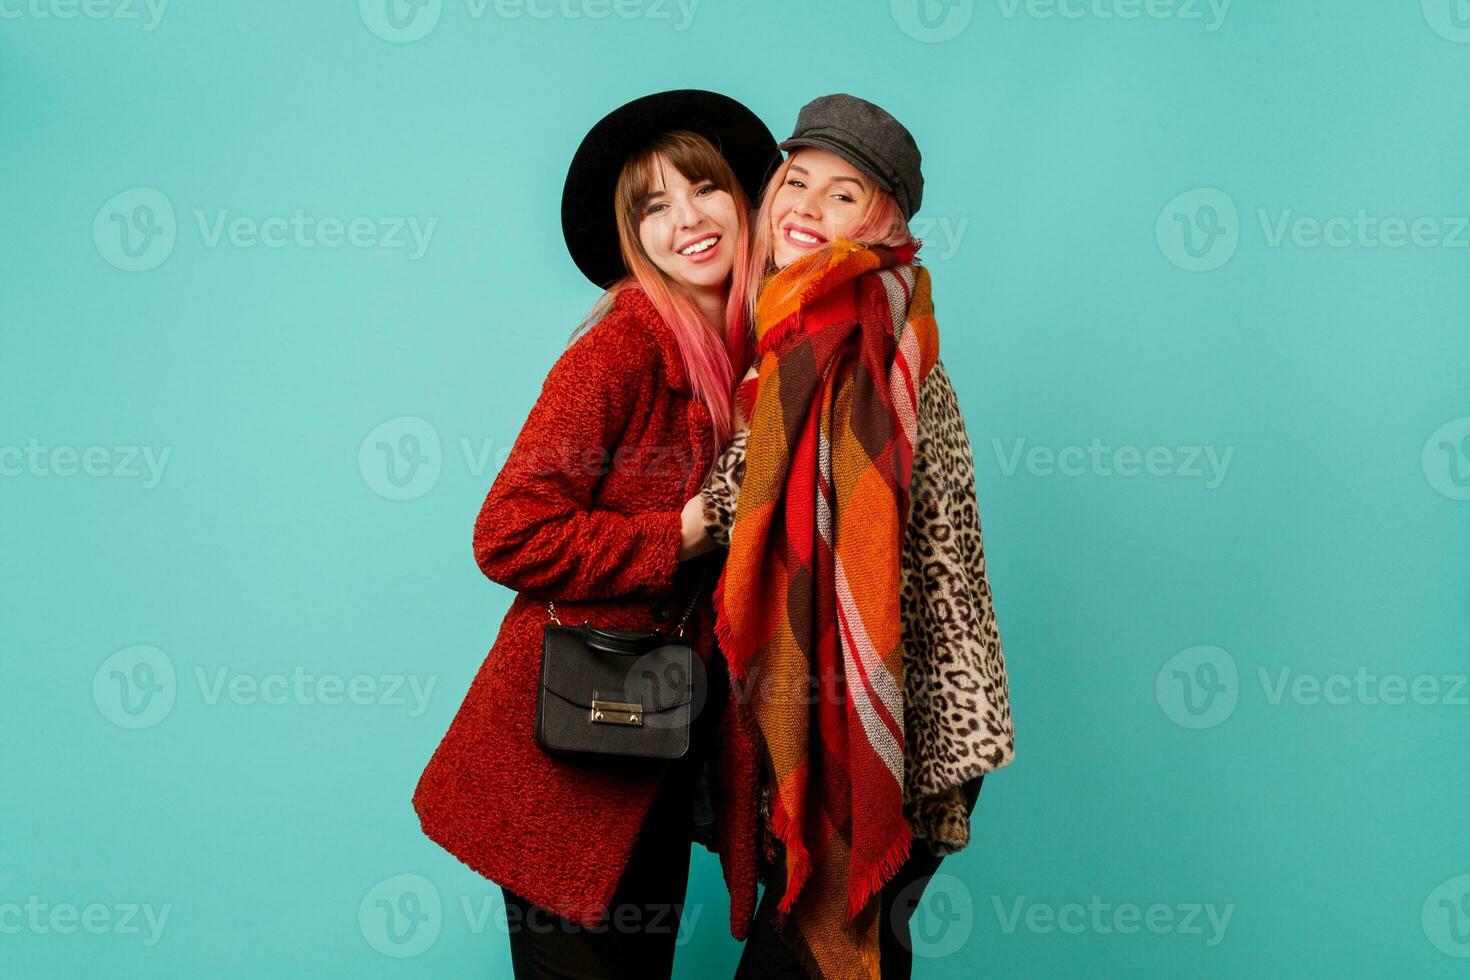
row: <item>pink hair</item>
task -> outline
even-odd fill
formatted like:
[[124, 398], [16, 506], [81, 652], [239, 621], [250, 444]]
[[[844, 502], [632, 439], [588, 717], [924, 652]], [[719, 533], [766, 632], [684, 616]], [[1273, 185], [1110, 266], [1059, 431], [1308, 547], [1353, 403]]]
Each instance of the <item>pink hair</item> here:
[[[640, 287], [675, 335], [693, 392], [709, 409], [716, 446], [723, 446], [734, 433], [733, 396], [736, 379], [745, 371], [747, 336], [747, 282], [743, 271], [750, 262], [749, 202], [723, 155], [705, 138], [688, 130], [665, 133], [624, 163], [614, 195], [622, 258], [630, 273], [610, 286], [594, 306], [579, 331], [603, 317], [624, 289]], [[734, 260], [725, 309], [724, 337], [713, 331], [689, 292], [667, 276], [648, 257], [639, 238], [639, 201], [655, 189], [661, 168], [667, 163], [691, 182], [707, 180], [733, 196], [738, 222]]]

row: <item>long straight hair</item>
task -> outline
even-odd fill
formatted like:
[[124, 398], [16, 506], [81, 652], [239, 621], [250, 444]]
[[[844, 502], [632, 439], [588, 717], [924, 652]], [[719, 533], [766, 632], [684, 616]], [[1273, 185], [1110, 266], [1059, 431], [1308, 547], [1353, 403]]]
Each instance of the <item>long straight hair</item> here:
[[[733, 434], [733, 395], [736, 379], [745, 371], [747, 328], [746, 272], [750, 253], [749, 201], [725, 158], [706, 138], [690, 131], [678, 130], [663, 134], [625, 161], [616, 186], [614, 202], [622, 258], [629, 274], [611, 285], [590, 311], [577, 333], [604, 317], [623, 289], [640, 287], [675, 336], [692, 391], [709, 409], [716, 446], [723, 446]], [[667, 165], [677, 170], [691, 183], [707, 180], [733, 197], [738, 224], [729, 293], [726, 303], [723, 332], [712, 329], [689, 292], [663, 272], [649, 258], [641, 243], [639, 202], [663, 184], [662, 172]]]
[[[772, 222], [775, 196], [786, 181], [789, 170], [798, 150], [787, 157], [764, 188], [754, 222], [754, 232], [743, 290], [748, 306], [746, 313], [751, 332], [747, 345], [753, 346], [756, 304], [764, 279], [775, 270]], [[845, 237], [857, 243], [892, 247], [907, 244], [915, 239], [894, 195], [877, 187], [865, 173], [858, 172], [870, 200], [857, 223]], [[741, 377], [748, 367], [747, 363], [740, 366]]]

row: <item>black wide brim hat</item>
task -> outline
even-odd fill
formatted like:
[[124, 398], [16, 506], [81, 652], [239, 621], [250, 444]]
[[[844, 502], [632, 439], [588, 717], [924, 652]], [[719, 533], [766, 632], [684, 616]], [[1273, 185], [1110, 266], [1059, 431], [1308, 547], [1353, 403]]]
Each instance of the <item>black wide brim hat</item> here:
[[752, 205], [757, 202], [765, 182], [782, 157], [774, 137], [759, 117], [738, 101], [711, 91], [684, 89], [651, 94], [629, 102], [603, 117], [588, 133], [576, 151], [567, 174], [562, 200], [562, 226], [569, 253], [581, 272], [602, 289], [628, 274], [620, 252], [614, 198], [617, 182], [626, 160], [662, 134], [683, 129], [705, 136], [726, 159]]

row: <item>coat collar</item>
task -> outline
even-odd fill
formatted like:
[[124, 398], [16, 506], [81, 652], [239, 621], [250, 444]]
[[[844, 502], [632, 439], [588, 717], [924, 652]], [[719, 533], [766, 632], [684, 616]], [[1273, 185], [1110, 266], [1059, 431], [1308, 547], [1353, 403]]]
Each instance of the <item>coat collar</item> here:
[[637, 320], [654, 340], [661, 352], [666, 379], [669, 387], [677, 391], [691, 392], [692, 387], [687, 375], [681, 350], [672, 329], [658, 312], [643, 290], [635, 285], [627, 287], [620, 291], [614, 303], [613, 310], [625, 313]]

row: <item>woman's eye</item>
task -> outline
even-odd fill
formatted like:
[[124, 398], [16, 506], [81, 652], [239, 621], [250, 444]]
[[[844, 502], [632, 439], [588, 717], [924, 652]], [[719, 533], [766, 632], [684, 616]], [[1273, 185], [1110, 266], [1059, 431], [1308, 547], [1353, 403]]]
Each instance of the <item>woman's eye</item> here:
[[796, 178], [792, 178], [787, 181], [788, 185], [793, 187], [802, 188], [805, 186], [803, 182]]
[[840, 194], [833, 195], [840, 201], [846, 203], [855, 203], [855, 199], [848, 195], [839, 193]]
[[704, 195], [713, 192], [718, 189], [712, 184], [706, 184], [701, 186], [697, 192], [700, 195]]
[[666, 207], [667, 205], [660, 203], [649, 206], [645, 213], [647, 215], [653, 215], [658, 213], [662, 209]]

